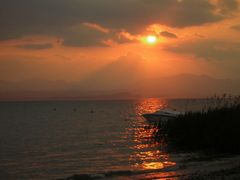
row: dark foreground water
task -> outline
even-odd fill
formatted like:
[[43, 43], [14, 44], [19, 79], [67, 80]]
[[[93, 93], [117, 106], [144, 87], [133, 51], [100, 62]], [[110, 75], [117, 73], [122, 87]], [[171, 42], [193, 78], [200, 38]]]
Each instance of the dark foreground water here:
[[142, 118], [141, 114], [149, 112], [153, 112], [162, 107], [167, 106], [181, 110], [197, 109], [203, 105], [202, 101], [173, 100], [169, 101], [156, 99], [141, 99], [143, 100], [121, 101], [90, 101], [68, 102], [0, 102], [0, 179], [54, 179], [68, 177], [74, 174], [104, 174], [113, 172], [117, 174], [126, 171], [131, 171], [146, 178], [156, 170], [161, 170], [163, 176], [174, 176], [178, 162], [182, 158], [181, 154], [169, 154], [165, 149], [166, 144], [154, 142], [151, 138], [153, 129], [149, 128], [148, 123]]

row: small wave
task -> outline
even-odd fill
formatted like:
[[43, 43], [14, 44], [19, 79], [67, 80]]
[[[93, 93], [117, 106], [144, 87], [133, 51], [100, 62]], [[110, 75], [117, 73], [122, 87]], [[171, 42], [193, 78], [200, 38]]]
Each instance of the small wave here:
[[60, 180], [87, 180], [102, 179], [107, 177], [103, 174], [78, 174], [76, 175], [70, 176], [72, 177], [57, 179]]
[[176, 170], [174, 167], [167, 167], [169, 168], [159, 169], [149, 170], [133, 171], [129, 170], [123, 171], [111, 171], [103, 173], [95, 174], [82, 174], [74, 175], [70, 177], [61, 179], [57, 179], [60, 180], [89, 180], [100, 179], [111, 178], [125, 176], [133, 176], [145, 174], [154, 173], [163, 173], [170, 172]]

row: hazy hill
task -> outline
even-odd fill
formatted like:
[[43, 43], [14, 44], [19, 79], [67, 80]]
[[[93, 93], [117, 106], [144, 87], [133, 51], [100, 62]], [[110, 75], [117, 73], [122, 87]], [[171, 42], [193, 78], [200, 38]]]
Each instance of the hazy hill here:
[[164, 97], [204, 97], [215, 94], [229, 93], [234, 94], [240, 94], [240, 80], [222, 79], [218, 79], [205, 75], [180, 74], [176, 76], [157, 78], [159, 79], [151, 79], [140, 82], [136, 84], [136, 91], [139, 90], [139, 93], [147, 96], [148, 95]]
[[[203, 75], [182, 74], [180, 75], [168, 77], [163, 77], [155, 79], [150, 79], [140, 80], [136, 77], [128, 78], [127, 73], [122, 75], [118, 71], [116, 76], [109, 77], [104, 71], [96, 73], [96, 76], [93, 76], [87, 80], [92, 82], [91, 86], [85, 86], [87, 81], [82, 84], [76, 83], [67, 83], [63, 81], [52, 81], [48, 80], [34, 81], [27, 81], [20, 83], [13, 83], [1, 82], [0, 89], [0, 99], [11, 99], [24, 97], [26, 99], [92, 99], [118, 99], [142, 97], [164, 97], [171, 98], [202, 97], [211, 96], [215, 94], [220, 94], [227, 93], [239, 95], [240, 93], [240, 80], [222, 79], [218, 79]], [[113, 81], [111, 85], [107, 83], [110, 79]], [[112, 68], [108, 69], [112, 71]]]
[[121, 57], [117, 60], [107, 65], [96, 72], [92, 74], [78, 84], [77, 89], [80, 89], [88, 91], [89, 90], [96, 90], [94, 91], [101, 90], [106, 91], [111, 90], [124, 91], [132, 89], [134, 82], [137, 82], [144, 78], [146, 67], [146, 63], [143, 59], [131, 58], [131, 60], [130, 61], [128, 56], [123, 56], [125, 57]]

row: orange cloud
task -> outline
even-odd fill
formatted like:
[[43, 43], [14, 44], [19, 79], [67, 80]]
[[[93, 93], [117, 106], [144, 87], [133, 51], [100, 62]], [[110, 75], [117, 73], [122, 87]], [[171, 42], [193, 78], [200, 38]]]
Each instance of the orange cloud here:
[[84, 25], [91, 28], [95, 29], [101, 32], [108, 33], [111, 31], [109, 29], [97, 24], [91, 23], [86, 23], [88, 22], [82, 24]]

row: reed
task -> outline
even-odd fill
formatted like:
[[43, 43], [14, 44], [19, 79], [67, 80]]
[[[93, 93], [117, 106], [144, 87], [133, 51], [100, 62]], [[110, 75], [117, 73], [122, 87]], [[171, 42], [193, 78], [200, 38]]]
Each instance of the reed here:
[[209, 100], [212, 104], [198, 112], [187, 112], [186, 114], [182, 115], [175, 119], [167, 121], [163, 126], [157, 126], [158, 130], [153, 137], [157, 140], [165, 139], [171, 147], [178, 148], [185, 150], [209, 150], [221, 152], [233, 152], [240, 153], [240, 96], [232, 96], [224, 94], [222, 97], [215, 96]]

